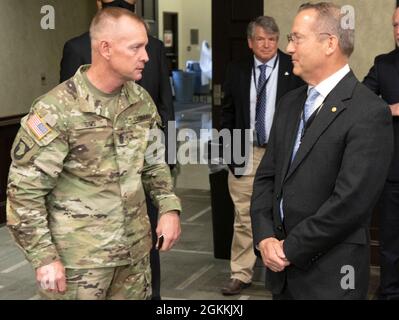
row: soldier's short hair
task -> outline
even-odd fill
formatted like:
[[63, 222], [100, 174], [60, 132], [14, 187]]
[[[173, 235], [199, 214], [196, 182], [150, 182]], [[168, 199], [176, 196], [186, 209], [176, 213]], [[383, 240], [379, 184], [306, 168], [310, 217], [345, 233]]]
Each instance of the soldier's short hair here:
[[110, 31], [120, 18], [125, 17], [129, 17], [138, 22], [142, 24], [147, 29], [146, 25], [143, 19], [134, 13], [129, 10], [117, 7], [107, 7], [97, 12], [92, 21], [90, 27], [90, 34], [91, 40], [98, 40], [101, 36]]
[[318, 15], [318, 20], [315, 26], [317, 32], [328, 33], [337, 37], [339, 42], [339, 46], [342, 53], [349, 58], [354, 50], [354, 29], [348, 28], [343, 28], [341, 21], [343, 14], [341, 11], [341, 7], [333, 3], [329, 2], [320, 2], [318, 3], [305, 3], [300, 6], [298, 12], [306, 10], [312, 9], [316, 11]]
[[260, 27], [266, 32], [270, 34], [279, 36], [280, 33], [279, 28], [274, 18], [269, 16], [259, 16], [253, 20], [248, 24], [247, 31], [247, 38], [252, 38], [254, 34], [254, 31], [255, 27]]

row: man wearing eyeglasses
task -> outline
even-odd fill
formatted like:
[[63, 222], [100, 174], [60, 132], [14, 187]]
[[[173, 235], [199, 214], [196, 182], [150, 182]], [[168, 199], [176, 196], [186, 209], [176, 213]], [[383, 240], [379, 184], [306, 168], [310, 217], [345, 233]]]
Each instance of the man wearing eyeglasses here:
[[[251, 284], [256, 257], [254, 253], [249, 210], [253, 181], [256, 169], [263, 155], [267, 150], [268, 139], [271, 128], [276, 106], [280, 98], [287, 92], [304, 84], [301, 79], [292, 74], [292, 64], [289, 56], [278, 50], [279, 30], [274, 18], [266, 16], [260, 16], [249, 23], [247, 30], [248, 45], [253, 52], [253, 56], [247, 59], [233, 62], [229, 65], [225, 79], [221, 123], [221, 127], [227, 129], [231, 132], [235, 129], [240, 129], [240, 139], [233, 141], [231, 151], [232, 155], [228, 180], [229, 191], [235, 207], [235, 213], [234, 232], [231, 249], [231, 278], [222, 289], [222, 295], [232, 295], [239, 294], [243, 289]], [[251, 154], [241, 164], [233, 157], [237, 154], [246, 155]], [[253, 129], [253, 135], [249, 137], [244, 135], [246, 130]]]
[[331, 3], [323, 2], [301, 6], [294, 20], [287, 49], [294, 64], [293, 72], [309, 84], [290, 92], [281, 99], [268, 144], [268, 151], [260, 164], [255, 177], [251, 213], [254, 242], [259, 249], [267, 269], [266, 279], [275, 299], [363, 299], [367, 297], [369, 273], [369, 236], [368, 229], [372, 210], [382, 189], [390, 163], [393, 143], [391, 117], [388, 106], [357, 80], [347, 64], [354, 47], [354, 29], [343, 29], [341, 22], [341, 8]]
[[[377, 206], [379, 217], [380, 266], [381, 266], [379, 297], [381, 299], [399, 299], [399, 195], [399, 119], [399, 51], [397, 47], [396, 49], [387, 54], [380, 55], [375, 58], [374, 66], [370, 70], [363, 83], [388, 103], [390, 107], [393, 119], [395, 146], [394, 156], [383, 192]], [[396, 8], [393, 17], [392, 23], [394, 31], [394, 38], [397, 46], [399, 46], [399, 8]]]

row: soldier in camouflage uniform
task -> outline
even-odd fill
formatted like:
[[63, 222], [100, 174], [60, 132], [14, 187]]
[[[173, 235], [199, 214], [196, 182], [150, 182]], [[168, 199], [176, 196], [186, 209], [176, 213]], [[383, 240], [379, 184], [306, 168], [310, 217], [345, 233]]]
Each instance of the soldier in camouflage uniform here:
[[147, 299], [151, 297], [151, 275], [149, 263], [149, 252], [151, 248], [151, 234], [143, 187], [147, 190], [159, 208], [161, 215], [157, 230], [158, 235], [163, 235], [164, 241], [161, 250], [169, 250], [180, 235], [179, 213], [181, 209], [180, 201], [174, 194], [169, 168], [164, 162], [150, 163], [146, 156], [154, 145], [148, 138], [150, 130], [158, 128], [161, 122], [155, 106], [147, 92], [131, 80], [139, 80], [145, 63], [149, 60], [145, 49], [147, 38], [145, 26], [142, 20], [129, 11], [117, 7], [101, 10], [94, 18], [90, 29], [92, 38], [93, 58], [92, 65], [82, 66], [73, 78], [61, 84], [34, 102], [29, 114], [23, 118], [11, 152], [12, 156], [8, 187], [7, 216], [9, 229], [35, 269], [41, 295], [51, 299]]

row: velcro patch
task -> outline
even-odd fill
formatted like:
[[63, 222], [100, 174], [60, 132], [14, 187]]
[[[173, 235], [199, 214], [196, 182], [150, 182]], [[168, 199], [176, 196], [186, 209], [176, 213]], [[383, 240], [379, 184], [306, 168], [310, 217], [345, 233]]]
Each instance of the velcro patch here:
[[38, 140], [40, 140], [53, 130], [51, 128], [47, 126], [46, 122], [35, 113], [34, 113], [29, 116], [29, 117], [27, 121], [27, 125], [31, 132], [36, 136]]
[[11, 155], [12, 159], [18, 164], [24, 164], [28, 163], [33, 156], [37, 153], [39, 147], [24, 129], [21, 129], [18, 133], [16, 138], [13, 144]]

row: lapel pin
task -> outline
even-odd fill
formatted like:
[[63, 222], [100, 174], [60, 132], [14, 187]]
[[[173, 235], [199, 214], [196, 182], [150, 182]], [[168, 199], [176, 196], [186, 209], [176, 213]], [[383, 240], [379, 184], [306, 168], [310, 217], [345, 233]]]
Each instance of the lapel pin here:
[[289, 74], [289, 72], [285, 72], [285, 74], [283, 75], [288, 76]]
[[337, 107], [332, 107], [331, 111], [334, 113], [337, 111]]

